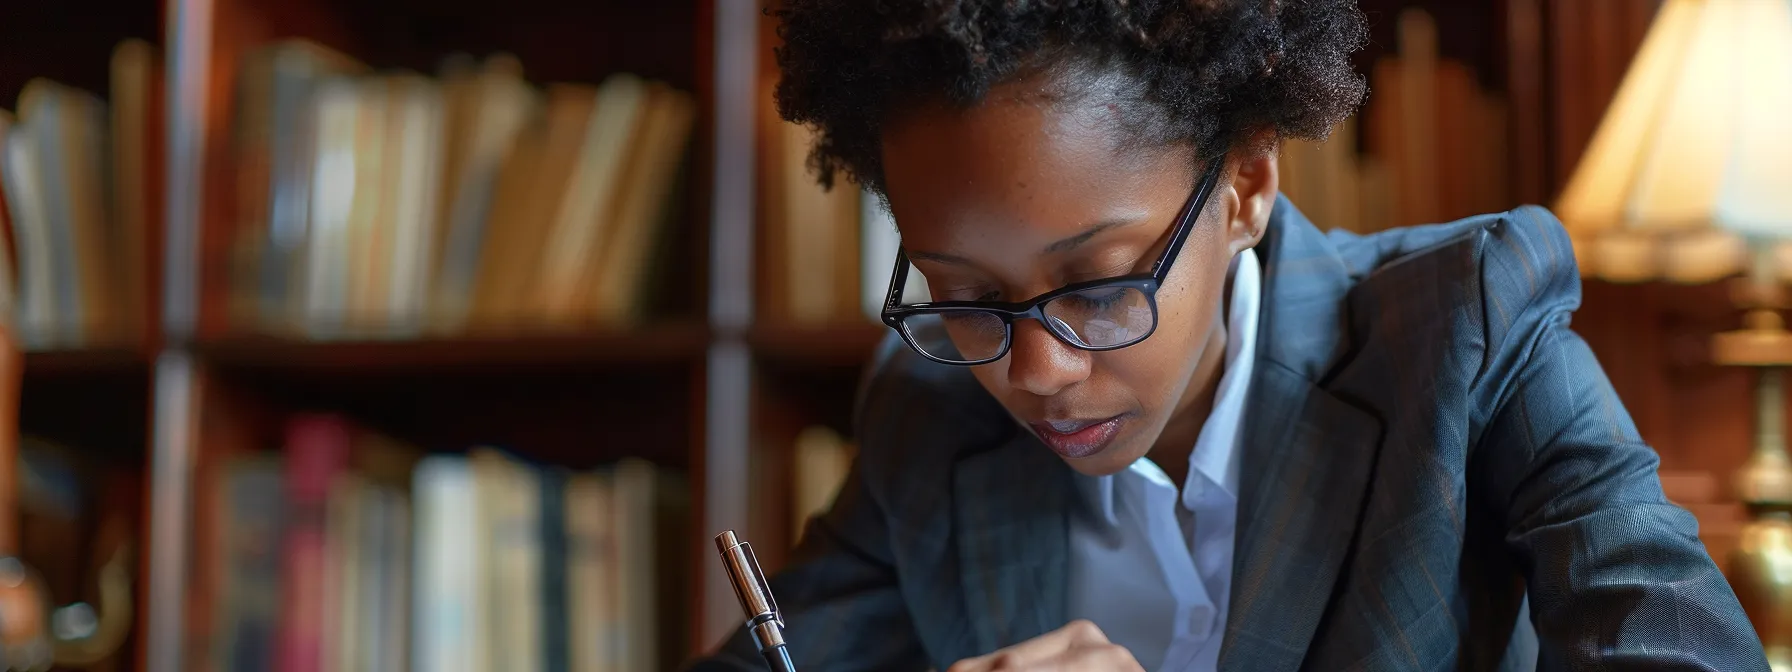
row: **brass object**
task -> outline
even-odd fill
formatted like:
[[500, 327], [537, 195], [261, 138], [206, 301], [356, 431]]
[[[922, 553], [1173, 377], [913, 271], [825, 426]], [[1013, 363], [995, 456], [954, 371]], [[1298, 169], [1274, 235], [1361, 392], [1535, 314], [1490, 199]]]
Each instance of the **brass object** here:
[[52, 668], [87, 668], [107, 661], [116, 654], [128, 636], [135, 609], [131, 597], [131, 553], [127, 544], [114, 552], [99, 573], [99, 606], [78, 602], [54, 608], [40, 577], [16, 557], [0, 557], [0, 672], [41, 672]]
[[135, 613], [131, 582], [135, 565], [131, 546], [127, 543], [115, 550], [97, 574], [98, 602], [95, 606], [79, 602], [57, 608], [51, 615], [51, 637], [55, 661], [58, 667], [85, 668], [99, 665], [114, 658], [122, 647], [130, 632]]
[[49, 597], [40, 577], [16, 557], [0, 557], [0, 671], [35, 672], [48, 669], [53, 662], [53, 650], [48, 637], [50, 614]]
[[1712, 340], [1712, 354], [1714, 362], [1721, 365], [1778, 368], [1792, 366], [1792, 333], [1785, 329], [1783, 320], [1777, 311], [1770, 308], [1756, 307], [1744, 314], [1744, 328], [1717, 334]]
[[1737, 549], [1731, 559], [1731, 579], [1737, 590], [1737, 596], [1761, 638], [1771, 667], [1776, 672], [1792, 669], [1792, 649], [1784, 633], [1792, 632], [1792, 552], [1792, 512], [1773, 510], [1758, 515], [1743, 528]]
[[[48, 669], [109, 671], [116, 668], [136, 617], [132, 585], [136, 569], [129, 516], [111, 516], [100, 522], [93, 534], [92, 543], [99, 565], [92, 581], [95, 591], [90, 602], [76, 601], [63, 604], [50, 589], [50, 584], [19, 555], [13, 554], [10, 548], [0, 548], [0, 672], [37, 672]], [[22, 495], [14, 505], [25, 519], [54, 527], [80, 520], [79, 511], [66, 508], [68, 492], [57, 495], [57, 481], [72, 477], [65, 473], [62, 478], [45, 475], [79, 471], [57, 447], [41, 443], [12, 456], [10, 475], [18, 480], [13, 491]], [[36, 561], [40, 563], [61, 555], [51, 552]]]
[[1785, 429], [1785, 369], [1792, 366], [1792, 332], [1788, 332], [1777, 310], [1786, 306], [1786, 294], [1766, 271], [1771, 267], [1765, 254], [1758, 254], [1753, 276], [1732, 284], [1732, 297], [1746, 312], [1742, 329], [1715, 335], [1712, 345], [1713, 360], [1720, 365], [1757, 367], [1756, 421], [1755, 444], [1751, 456], [1735, 476], [1736, 495], [1749, 509], [1750, 519], [1741, 530], [1738, 546], [1729, 559], [1730, 581], [1765, 648], [1770, 665], [1777, 672], [1792, 672], [1792, 460], [1787, 459]]
[[1759, 370], [1756, 449], [1750, 459], [1736, 475], [1737, 494], [1750, 510], [1751, 518], [1742, 528], [1738, 544], [1730, 559], [1730, 577], [1738, 598], [1755, 627], [1775, 671], [1792, 670], [1792, 468], [1784, 449], [1784, 370], [1780, 367], [1766, 367]]
[[1756, 445], [1749, 459], [1736, 475], [1737, 497], [1757, 513], [1784, 509], [1792, 511], [1792, 464], [1785, 451], [1784, 418], [1784, 367], [1762, 367], [1758, 373], [1757, 384], [1757, 416]]

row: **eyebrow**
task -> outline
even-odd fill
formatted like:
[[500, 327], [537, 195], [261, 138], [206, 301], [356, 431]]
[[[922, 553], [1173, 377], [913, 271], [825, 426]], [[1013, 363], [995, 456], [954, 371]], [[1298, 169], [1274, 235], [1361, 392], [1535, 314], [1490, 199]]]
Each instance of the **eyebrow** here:
[[[1105, 231], [1138, 223], [1138, 219], [1115, 219], [1097, 223], [1076, 234], [1051, 243], [1043, 249], [1042, 254], [1055, 254], [1075, 249]], [[912, 260], [925, 260], [945, 264], [966, 266], [975, 265], [969, 260], [960, 256], [944, 253], [913, 250], [905, 250], [905, 254]]]

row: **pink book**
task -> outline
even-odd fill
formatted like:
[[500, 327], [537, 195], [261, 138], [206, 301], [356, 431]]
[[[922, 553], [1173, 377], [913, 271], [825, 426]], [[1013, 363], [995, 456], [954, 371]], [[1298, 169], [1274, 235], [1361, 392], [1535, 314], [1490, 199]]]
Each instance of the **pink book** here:
[[331, 481], [346, 467], [352, 430], [347, 421], [339, 416], [322, 414], [293, 415], [288, 421], [285, 433], [287, 522], [285, 531], [281, 589], [282, 603], [275, 672], [321, 672], [324, 652], [324, 637], [329, 606], [326, 602], [325, 534], [326, 506]]

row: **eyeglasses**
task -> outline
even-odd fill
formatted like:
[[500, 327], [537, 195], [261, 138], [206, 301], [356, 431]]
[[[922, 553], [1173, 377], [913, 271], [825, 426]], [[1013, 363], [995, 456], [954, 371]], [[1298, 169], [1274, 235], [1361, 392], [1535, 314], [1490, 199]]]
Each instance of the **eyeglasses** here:
[[[908, 277], [909, 262], [905, 252], [899, 247], [890, 287], [881, 315], [884, 322], [899, 333], [911, 348], [933, 361], [951, 365], [970, 366], [997, 361], [1008, 353], [1016, 320], [1037, 319], [1059, 340], [1078, 349], [1093, 351], [1115, 350], [1139, 343], [1151, 335], [1157, 324], [1156, 294], [1210, 196], [1224, 163], [1223, 157], [1210, 165], [1178, 216], [1166, 248], [1147, 273], [1072, 284], [1022, 302], [944, 301], [901, 305], [901, 293]], [[949, 337], [943, 343], [925, 337], [943, 331]]]

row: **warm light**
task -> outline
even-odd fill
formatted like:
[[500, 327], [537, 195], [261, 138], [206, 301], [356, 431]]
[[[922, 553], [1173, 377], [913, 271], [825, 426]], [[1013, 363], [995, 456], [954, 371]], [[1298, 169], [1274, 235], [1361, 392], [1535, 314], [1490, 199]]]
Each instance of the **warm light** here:
[[1555, 209], [1574, 237], [1582, 274], [1623, 282], [1657, 280], [1691, 283], [1709, 282], [1744, 272], [1749, 262], [1745, 241], [1776, 245], [1777, 275], [1792, 280], [1792, 0], [1666, 0]]

